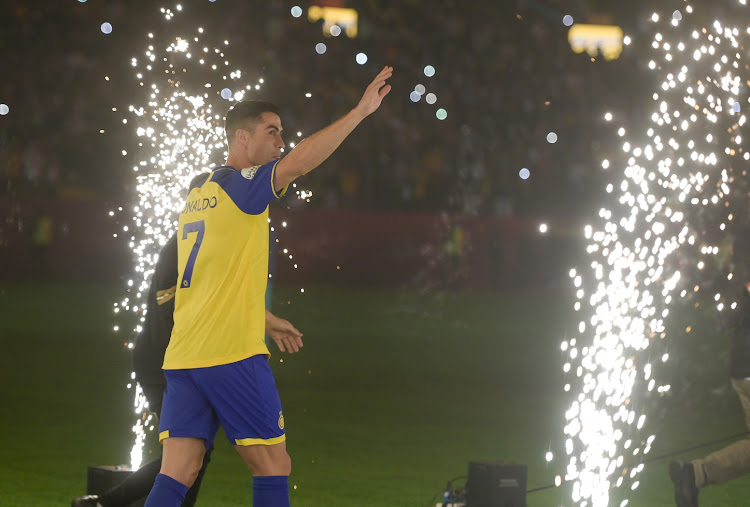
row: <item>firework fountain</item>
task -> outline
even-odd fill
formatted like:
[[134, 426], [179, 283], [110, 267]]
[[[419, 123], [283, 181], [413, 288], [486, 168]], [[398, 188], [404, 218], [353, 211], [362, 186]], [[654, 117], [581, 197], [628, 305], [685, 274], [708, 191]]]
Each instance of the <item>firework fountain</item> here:
[[744, 149], [740, 132], [745, 124], [746, 85], [741, 76], [746, 73], [745, 41], [750, 29], [741, 30], [716, 21], [711, 26], [690, 28], [695, 9], [687, 5], [668, 16], [652, 15], [655, 30], [649, 67], [656, 74], [658, 87], [653, 93], [654, 109], [648, 125], [632, 135], [619, 128], [624, 156], [620, 174], [605, 159], [602, 166], [614, 174], [606, 188], [609, 206], [599, 209], [597, 224], [585, 227], [589, 264], [570, 273], [576, 289], [575, 310], [581, 314], [577, 335], [562, 342], [566, 390], [571, 396], [564, 429], [568, 464], [563, 479], [573, 483], [572, 498], [578, 505], [609, 506], [612, 488], [637, 489], [644, 455], [648, 453], [655, 439], [644, 410], [646, 396], [662, 395], [670, 389], [659, 381], [658, 368], [670, 358], [665, 344], [680, 334], [665, 328], [665, 320], [676, 301], [708, 290], [718, 312], [736, 308], [732, 296], [695, 283], [696, 275], [708, 271], [728, 282], [734, 277], [729, 266], [716, 262], [722, 241], [738, 221], [745, 194], [732, 201], [735, 180], [746, 177], [742, 168], [750, 156]]

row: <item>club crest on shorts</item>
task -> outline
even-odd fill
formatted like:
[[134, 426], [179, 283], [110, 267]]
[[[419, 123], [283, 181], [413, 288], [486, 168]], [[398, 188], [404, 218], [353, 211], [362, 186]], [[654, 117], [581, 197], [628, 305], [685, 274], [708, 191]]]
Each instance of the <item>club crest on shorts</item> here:
[[245, 168], [241, 170], [241, 175], [245, 178], [249, 180], [253, 179], [257, 171], [261, 166], [252, 166], [254, 167]]
[[279, 415], [278, 424], [279, 428], [283, 430], [284, 428], [284, 419], [283, 414], [280, 410]]

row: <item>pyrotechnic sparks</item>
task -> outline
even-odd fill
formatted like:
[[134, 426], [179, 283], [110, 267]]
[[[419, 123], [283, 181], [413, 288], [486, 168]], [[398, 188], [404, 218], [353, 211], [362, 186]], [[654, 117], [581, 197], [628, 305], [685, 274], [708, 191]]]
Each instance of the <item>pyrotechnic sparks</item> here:
[[[746, 51], [741, 39], [750, 33], [715, 22], [711, 27], [686, 31], [682, 24], [691, 23], [691, 6], [665, 17], [654, 13], [651, 18], [658, 29], [653, 41], [654, 56], [648, 67], [658, 74], [659, 86], [652, 96], [657, 105], [650, 122], [636, 138], [629, 138], [623, 127], [619, 131], [626, 160], [621, 181], [606, 186], [612, 205], [599, 211], [598, 226], [585, 226], [590, 264], [584, 270], [570, 270], [577, 296], [574, 308], [585, 316], [579, 323], [578, 334], [560, 345], [566, 359], [563, 369], [567, 378], [564, 390], [574, 395], [566, 413], [565, 448], [569, 459], [564, 480], [573, 482], [572, 499], [580, 505], [609, 506], [611, 488], [636, 489], [644, 455], [648, 453], [656, 436], [649, 432], [643, 401], [648, 392], [665, 393], [670, 386], [658, 383], [657, 366], [669, 359], [663, 340], [667, 335], [665, 322], [674, 299], [702, 289], [691, 280], [693, 271], [713, 269], [721, 273], [723, 281], [733, 279], [729, 266], [719, 264], [717, 255], [738, 206], [746, 210], [743, 202], [730, 202], [730, 187], [740, 171], [731, 164], [750, 160], [750, 154], [744, 150], [739, 132], [746, 121], [739, 97], [748, 93], [740, 75], [747, 70], [741, 56]], [[712, 299], [718, 311], [737, 305], [712, 289]], [[604, 160], [604, 170], [618, 162]]]
[[[116, 314], [126, 313], [134, 319], [133, 337], [141, 332], [145, 319], [148, 287], [160, 249], [176, 229], [178, 214], [187, 192], [188, 184], [194, 176], [209, 171], [227, 159], [223, 128], [224, 114], [232, 102], [246, 99], [264, 83], [263, 77], [248, 84], [246, 73], [231, 66], [226, 51], [230, 41], [222, 40], [212, 45], [203, 43], [204, 29], [199, 27], [189, 36], [177, 36], [162, 42], [152, 33], [148, 33], [148, 43], [143, 53], [130, 60], [142, 100], [127, 108], [138, 139], [137, 149], [123, 149], [123, 157], [131, 152], [141, 159], [132, 167], [137, 180], [138, 201], [133, 208], [132, 223], [124, 225], [122, 230], [127, 235], [135, 262], [134, 275], [127, 283], [127, 297], [113, 306]], [[141, 390], [138, 386], [135, 390], [135, 412], [140, 415], [133, 429], [137, 439], [130, 455], [133, 469], [140, 467], [146, 430], [153, 430], [153, 424]], [[168, 22], [174, 18], [176, 12], [162, 7], [161, 12]], [[298, 197], [308, 203], [312, 192], [297, 190]], [[291, 260], [292, 254], [285, 252]]]
[[[145, 320], [148, 287], [159, 252], [177, 226], [177, 214], [190, 180], [199, 173], [209, 171], [217, 162], [225, 158], [225, 145], [223, 137], [223, 115], [230, 101], [240, 100], [254, 85], [240, 85], [242, 71], [230, 69], [223, 47], [211, 47], [201, 44], [202, 28], [192, 37], [176, 37], [160, 46], [152, 33], [148, 35], [149, 43], [143, 55], [131, 59], [138, 85], [142, 90], [144, 102], [127, 107], [138, 135], [138, 150], [131, 150], [143, 158], [133, 167], [137, 180], [138, 203], [133, 207], [132, 230], [126, 224], [122, 231], [130, 232], [129, 243], [135, 259], [134, 277], [128, 281], [128, 294], [114, 310], [131, 312], [137, 323], [133, 331], [139, 333]], [[140, 466], [146, 430], [151, 424], [142, 392], [138, 386], [135, 391], [134, 408], [139, 417], [133, 428], [136, 439], [131, 455], [131, 466], [135, 469]], [[230, 87], [238, 90], [226, 98], [222, 98], [220, 90]], [[174, 15], [170, 9], [161, 9], [165, 19], [170, 20]], [[255, 86], [262, 84], [261, 78]]]

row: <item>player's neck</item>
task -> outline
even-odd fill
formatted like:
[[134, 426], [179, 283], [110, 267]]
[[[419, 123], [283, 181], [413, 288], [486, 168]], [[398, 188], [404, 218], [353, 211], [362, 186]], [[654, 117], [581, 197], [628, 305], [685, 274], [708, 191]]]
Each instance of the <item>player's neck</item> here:
[[228, 166], [233, 167], [236, 169], [241, 169], [249, 166], [243, 158], [232, 154], [230, 154], [227, 158], [225, 165]]

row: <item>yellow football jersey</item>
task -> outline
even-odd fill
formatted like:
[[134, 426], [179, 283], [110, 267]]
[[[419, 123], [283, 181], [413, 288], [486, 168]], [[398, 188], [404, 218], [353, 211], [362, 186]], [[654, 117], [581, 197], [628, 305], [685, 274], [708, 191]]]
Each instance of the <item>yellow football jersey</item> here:
[[182, 369], [207, 367], [236, 362], [258, 354], [269, 354], [264, 338], [265, 318], [265, 294], [268, 277], [269, 230], [268, 219], [268, 204], [283, 195], [286, 189], [278, 195], [274, 188], [274, 172], [278, 160], [266, 164], [240, 170], [225, 166], [216, 168], [202, 185], [191, 190], [180, 216], [177, 234], [179, 275], [175, 303], [174, 326], [163, 364], [163, 369]]

